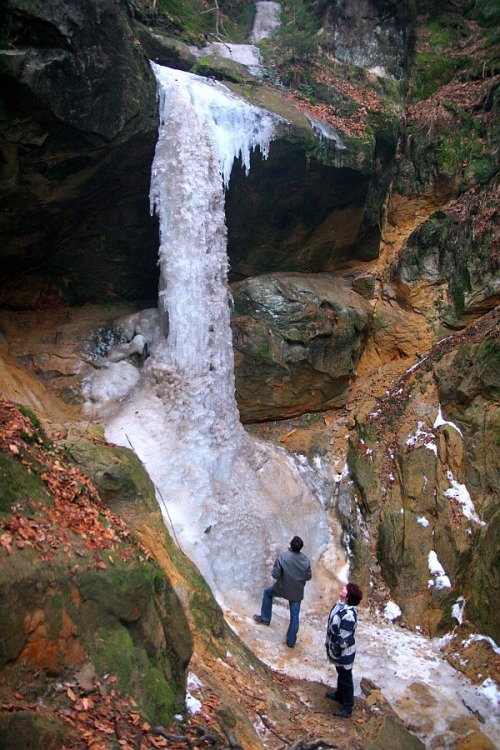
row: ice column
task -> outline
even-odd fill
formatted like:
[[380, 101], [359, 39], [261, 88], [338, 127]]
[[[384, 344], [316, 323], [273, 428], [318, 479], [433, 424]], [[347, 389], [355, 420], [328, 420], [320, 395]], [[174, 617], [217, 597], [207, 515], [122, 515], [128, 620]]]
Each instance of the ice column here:
[[248, 173], [252, 149], [259, 148], [263, 156], [267, 156], [277, 118], [265, 111], [248, 104], [220, 83], [151, 63], [158, 83], [160, 110], [159, 134], [152, 170], [151, 205], [160, 218], [160, 275], [159, 306], [169, 335], [156, 357], [162, 359], [172, 378], [176, 378], [189, 398], [183, 418], [187, 440], [204, 446], [200, 456], [202, 462], [218, 455], [218, 478], [226, 479], [231, 467], [231, 459], [237, 448], [241, 429], [234, 393], [234, 369], [230, 319], [230, 303], [227, 279], [226, 230], [224, 208], [224, 188], [228, 185], [234, 160], [239, 157]]

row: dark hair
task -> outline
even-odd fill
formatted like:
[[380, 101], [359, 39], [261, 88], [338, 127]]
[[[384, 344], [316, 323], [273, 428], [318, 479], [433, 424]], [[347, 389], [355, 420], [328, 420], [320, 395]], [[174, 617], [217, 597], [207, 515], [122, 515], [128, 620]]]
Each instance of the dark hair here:
[[346, 587], [347, 593], [346, 599], [346, 603], [351, 606], [355, 606], [359, 604], [363, 596], [362, 591], [356, 584], [352, 583], [348, 583]]
[[301, 538], [297, 536], [294, 536], [290, 543], [290, 547], [292, 551], [296, 552], [300, 552], [303, 546], [303, 542]]

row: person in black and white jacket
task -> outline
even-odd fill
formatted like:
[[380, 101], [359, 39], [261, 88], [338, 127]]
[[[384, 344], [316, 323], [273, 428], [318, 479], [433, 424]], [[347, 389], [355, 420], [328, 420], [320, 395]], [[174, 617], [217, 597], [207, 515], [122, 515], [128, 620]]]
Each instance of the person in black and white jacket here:
[[325, 696], [340, 703], [341, 708], [333, 713], [338, 717], [347, 718], [351, 716], [354, 703], [354, 695], [352, 671], [356, 651], [355, 640], [355, 632], [358, 618], [357, 607], [362, 598], [362, 590], [355, 584], [349, 583], [340, 591], [339, 600], [329, 613], [325, 646], [328, 660], [334, 664], [337, 672], [337, 687], [335, 691], [327, 691]]

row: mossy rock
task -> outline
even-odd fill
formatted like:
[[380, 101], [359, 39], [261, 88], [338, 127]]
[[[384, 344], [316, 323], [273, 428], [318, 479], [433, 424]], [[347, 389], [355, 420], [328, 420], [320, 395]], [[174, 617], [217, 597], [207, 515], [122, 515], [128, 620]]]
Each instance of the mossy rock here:
[[78, 582], [79, 589], [84, 600], [89, 600], [98, 606], [100, 613], [110, 613], [113, 618], [125, 624], [129, 625], [139, 620], [146, 610], [149, 601], [154, 594], [156, 576], [162, 575], [154, 563], [135, 561], [132, 565], [117, 557], [113, 557], [114, 562], [105, 569], [92, 569], [82, 572]]
[[149, 59], [158, 64], [163, 65], [185, 71], [189, 71], [196, 62], [197, 58], [188, 44], [184, 43], [180, 39], [165, 35], [161, 29], [156, 29], [137, 24], [136, 33], [138, 38]]
[[91, 441], [77, 434], [69, 436], [66, 447], [69, 458], [81, 468], [89, 477], [97, 489], [102, 500], [112, 511], [123, 517], [127, 517], [127, 508], [134, 503], [140, 504], [145, 510], [158, 511], [154, 485], [145, 470], [140, 460], [131, 449]]
[[381, 493], [380, 491], [379, 472], [377, 457], [376, 453], [367, 454], [368, 444], [357, 445], [351, 440], [348, 447], [347, 460], [351, 473], [360, 491], [366, 511], [370, 514], [374, 513], [379, 506]]
[[16, 711], [18, 712], [0, 714], [0, 749], [5, 750], [50, 750], [60, 750], [64, 747], [70, 747], [71, 739], [70, 734], [66, 727], [54, 719], [50, 719], [30, 711]]
[[36, 502], [47, 504], [50, 498], [45, 483], [38, 474], [42, 468], [38, 467], [38, 473], [28, 471], [26, 467], [13, 457], [5, 454], [0, 454], [0, 515], [9, 513], [12, 505], [19, 503], [23, 503], [27, 497]]
[[233, 60], [216, 55], [210, 55], [201, 59], [192, 67], [190, 72], [194, 74], [206, 77], [212, 77], [220, 81], [230, 81], [234, 83], [253, 83], [258, 84], [258, 82], [250, 72], [248, 67]]
[[[12, 542], [12, 549], [0, 566], [0, 668], [19, 660], [57, 676], [90, 661], [96, 666], [99, 677], [116, 670], [120, 692], [134, 698], [143, 713], [152, 721], [168, 724], [176, 711], [183, 708], [186, 669], [192, 654], [192, 638], [188, 623], [176, 593], [158, 564], [144, 555], [131, 537], [117, 537], [114, 528], [108, 542], [65, 530], [60, 540], [55, 529], [42, 553], [37, 544]], [[82, 440], [74, 455], [97, 464], [97, 473], [102, 469], [102, 486], [111, 498], [110, 504], [117, 508], [140, 504], [143, 513], [155, 512], [161, 519], [152, 484], [139, 461], [132, 451]], [[35, 462], [27, 451], [22, 463], [18, 454], [0, 454], [0, 481], [10, 489], [4, 512], [14, 500], [28, 519], [33, 513], [39, 528], [43, 528], [45, 508], [54, 504], [54, 499], [41, 478], [44, 450], [37, 441], [38, 458]], [[110, 466], [118, 466], [124, 474], [105, 474]], [[47, 457], [47, 465], [56, 459], [52, 451]], [[34, 432], [24, 436], [25, 444], [35, 436]], [[64, 464], [66, 457], [58, 455], [58, 461]], [[50, 564], [46, 563], [44, 554], [49, 554]], [[52, 747], [50, 739], [44, 747]]]
[[95, 635], [96, 648], [93, 653], [93, 661], [100, 676], [111, 673], [117, 676], [117, 686], [124, 694], [133, 695], [144, 715], [151, 722], [170, 723], [175, 712], [183, 710], [183, 693], [175, 679], [165, 652], [155, 654], [153, 659], [146, 647], [137, 644], [129, 630], [115, 620], [114, 623], [99, 629]]
[[[185, 604], [190, 608], [195, 623], [206, 625], [210, 637], [222, 638], [225, 632], [223, 613], [204, 579], [194, 565], [176, 546], [165, 526], [156, 497], [154, 486], [139, 459], [131, 449], [100, 443], [84, 438], [76, 432], [68, 437], [66, 448], [69, 456], [91, 479], [105, 504], [128, 523], [131, 530], [144, 525], [143, 517], [147, 516], [149, 525], [160, 534], [174, 566], [188, 581], [194, 593]], [[146, 572], [144, 582], [140, 581], [139, 569], [131, 576], [137, 580], [128, 581], [128, 572], [118, 565], [118, 570], [94, 571], [84, 574], [84, 590], [95, 596], [119, 617], [123, 617], [126, 599], [133, 607], [136, 590], [139, 602], [143, 602], [147, 591], [153, 589], [163, 592], [161, 599], [167, 619], [171, 624], [172, 632], [181, 634], [180, 643], [185, 642], [185, 649], [179, 649], [179, 644], [174, 649], [180, 662], [186, 665], [190, 657], [191, 637], [187, 623], [175, 593], [159, 570], [154, 568], [154, 572]], [[123, 591], [119, 585], [128, 584], [128, 592], [122, 603]], [[132, 608], [127, 616], [133, 620]], [[118, 590], [113, 588], [119, 583]]]
[[470, 580], [466, 611], [468, 619], [474, 623], [477, 631], [488, 635], [498, 643], [500, 639], [500, 620], [498, 616], [498, 604], [500, 593], [500, 559], [498, 552], [500, 545], [500, 510], [497, 510], [477, 541], [474, 552], [474, 560], [469, 569]]

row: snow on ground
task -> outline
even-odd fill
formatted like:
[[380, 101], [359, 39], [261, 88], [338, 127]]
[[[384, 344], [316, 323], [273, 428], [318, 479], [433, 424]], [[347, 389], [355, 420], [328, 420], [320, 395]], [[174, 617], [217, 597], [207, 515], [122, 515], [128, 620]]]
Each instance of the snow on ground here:
[[[395, 711], [429, 748], [434, 737], [446, 735], [446, 729], [456, 717], [479, 715], [484, 719], [481, 728], [500, 749], [500, 692], [487, 680], [480, 686], [474, 685], [444, 660], [440, 652], [440, 639], [431, 640], [386, 621], [380, 616], [375, 623], [366, 610], [360, 609], [357, 633], [357, 653], [354, 671], [355, 695], [361, 696], [360, 681], [362, 677], [369, 678], [378, 686]], [[334, 687], [336, 680], [335, 668], [326, 661], [324, 642], [328, 606], [321, 612], [307, 608], [307, 597], [301, 613], [301, 622], [297, 646], [292, 650], [285, 646], [285, 635], [288, 622], [288, 611], [284, 603], [275, 605], [271, 627], [255, 625], [252, 616], [260, 607], [244, 613], [226, 610], [225, 615], [229, 624], [248, 647], [268, 666], [293, 678], [319, 682]]]

